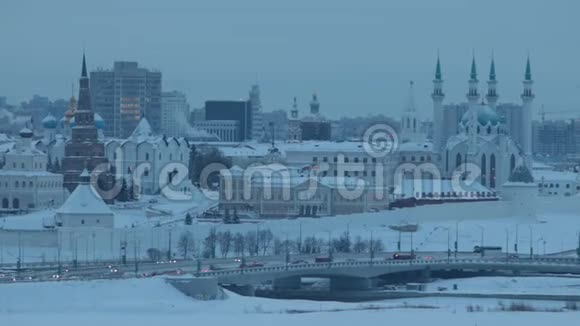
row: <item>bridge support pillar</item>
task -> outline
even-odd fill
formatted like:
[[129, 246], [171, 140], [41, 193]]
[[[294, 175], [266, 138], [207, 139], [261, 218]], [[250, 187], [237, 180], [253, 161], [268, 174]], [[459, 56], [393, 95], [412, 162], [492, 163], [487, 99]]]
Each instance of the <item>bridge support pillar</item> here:
[[300, 289], [301, 285], [301, 278], [296, 276], [291, 276], [293, 277], [288, 277], [276, 279], [273, 282], [273, 288], [276, 290]]
[[372, 280], [368, 278], [346, 277], [332, 277], [330, 280], [330, 291], [355, 291], [368, 290], [372, 288], [373, 284]]
[[420, 271], [420, 277], [422, 281], [429, 281], [431, 277], [431, 271], [430, 267], [428, 267]]

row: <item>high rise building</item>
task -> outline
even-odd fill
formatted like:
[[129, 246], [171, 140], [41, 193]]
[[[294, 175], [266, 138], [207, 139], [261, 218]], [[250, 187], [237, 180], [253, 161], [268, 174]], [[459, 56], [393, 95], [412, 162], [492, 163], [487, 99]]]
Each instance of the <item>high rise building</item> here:
[[190, 127], [188, 122], [189, 118], [189, 106], [185, 94], [177, 91], [173, 91], [171, 92], [163, 92], [162, 95], [161, 120], [161, 133], [167, 136], [176, 137], [184, 137]]
[[146, 116], [153, 129], [158, 132], [161, 128], [161, 81], [162, 77], [161, 72], [149, 70], [138, 66], [137, 62], [118, 61], [114, 63], [113, 69], [109, 70], [100, 69], [91, 72], [91, 92], [92, 104], [96, 113], [99, 113], [105, 122], [104, 135], [108, 137], [127, 138], [133, 131], [140, 121], [141, 117]]
[[217, 120], [221, 120], [238, 121], [238, 134], [235, 141], [243, 141], [251, 139], [252, 135], [252, 113], [253, 113], [250, 101], [236, 101], [213, 100], [205, 102], [205, 117], [206, 121]]
[[249, 100], [252, 112], [252, 131], [251, 138], [255, 140], [259, 140], [263, 137], [264, 128], [262, 110], [262, 106], [260, 96], [260, 90], [259, 85], [253, 85], [249, 93]]

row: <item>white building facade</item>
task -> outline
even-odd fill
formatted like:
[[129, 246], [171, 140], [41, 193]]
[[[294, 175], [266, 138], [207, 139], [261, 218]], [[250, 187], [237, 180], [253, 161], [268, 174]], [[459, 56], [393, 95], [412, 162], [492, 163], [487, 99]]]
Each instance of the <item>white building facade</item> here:
[[45, 209], [57, 207], [63, 203], [65, 192], [63, 188], [63, 175], [59, 174], [51, 173], [47, 171], [48, 159], [46, 154], [32, 147], [31, 140], [33, 134], [30, 130], [25, 128], [20, 133], [20, 143], [4, 155], [5, 165], [0, 171], [0, 209], [3, 211], [22, 211]]
[[161, 136], [154, 133], [148, 123], [147, 119], [143, 118], [131, 136], [127, 139], [110, 139], [105, 142], [105, 156], [114, 165], [117, 178], [124, 177], [129, 184], [137, 185], [137, 191], [144, 194], [157, 194], [170, 184], [171, 189], [189, 193], [193, 187], [187, 176], [189, 164], [190, 146], [187, 140], [183, 138]]

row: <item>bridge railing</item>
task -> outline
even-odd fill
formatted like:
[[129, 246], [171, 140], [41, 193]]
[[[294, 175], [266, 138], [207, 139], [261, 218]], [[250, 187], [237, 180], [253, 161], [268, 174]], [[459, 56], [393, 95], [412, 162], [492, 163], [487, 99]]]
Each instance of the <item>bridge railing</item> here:
[[384, 260], [320, 263], [315, 263], [293, 264], [264, 267], [257, 267], [239, 268], [217, 271], [209, 271], [201, 272], [200, 275], [207, 276], [215, 276], [215, 277], [232, 275], [275, 272], [285, 271], [316, 270], [327, 268], [336, 268], [370, 266], [374, 266], [378, 267], [383, 266], [420, 265], [426, 267], [432, 265], [459, 265], [470, 264], [499, 265], [511, 264], [516, 265], [571, 265], [576, 266], [580, 265], [580, 260], [573, 258], [498, 258], [473, 258], [467, 259], [463, 258], [459, 259], [454, 258], [442, 259], [426, 259], [404, 260]]

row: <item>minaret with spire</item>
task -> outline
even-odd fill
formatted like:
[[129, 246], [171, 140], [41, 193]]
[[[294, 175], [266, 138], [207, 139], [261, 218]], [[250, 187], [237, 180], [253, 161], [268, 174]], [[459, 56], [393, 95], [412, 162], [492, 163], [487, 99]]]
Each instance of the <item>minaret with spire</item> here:
[[443, 139], [443, 114], [444, 116], [443, 107], [443, 102], [445, 95], [443, 91], [443, 82], [439, 54], [437, 58], [435, 77], [433, 81], [433, 92], [431, 95], [433, 102], [433, 150], [438, 153], [446, 140]]
[[[532, 107], [535, 96], [532, 89], [533, 83], [530, 60], [529, 55], [528, 55], [523, 83], [523, 91], [521, 98], [523, 103], [521, 120], [522, 126], [521, 144], [523, 152], [527, 160], [531, 160], [532, 152], [532, 112], [533, 108]], [[528, 167], [530, 162], [526, 162]]]
[[489, 79], [487, 83], [488, 85], [488, 91], [486, 97], [487, 102], [489, 106], [493, 109], [497, 108], [496, 107], [499, 96], [496, 89], [497, 83], [495, 69], [494, 57], [492, 53], [492, 55], [490, 70]]
[[471, 66], [470, 77], [469, 82], [468, 80], [469, 86], [468, 92], [466, 95], [470, 107], [477, 105], [479, 101], [480, 95], [478, 89], [478, 83], [476, 66], [475, 59], [475, 58], [473, 54]]
[[420, 128], [415, 105], [414, 90], [414, 82], [410, 80], [409, 85], [409, 92], [408, 97], [407, 104], [404, 111], [402, 116], [401, 127], [401, 134], [403, 142], [419, 142], [423, 140], [419, 132], [419, 128]]

